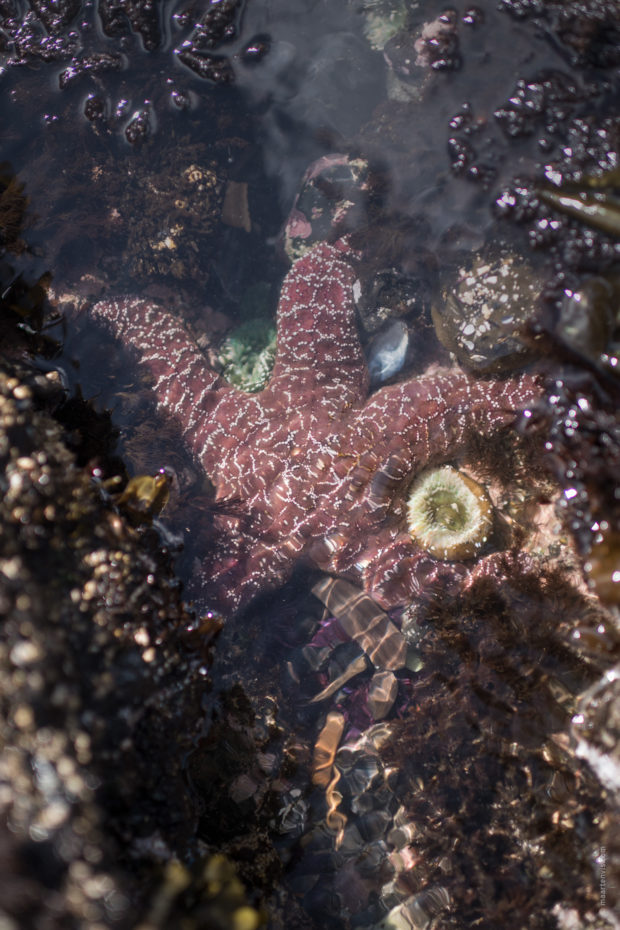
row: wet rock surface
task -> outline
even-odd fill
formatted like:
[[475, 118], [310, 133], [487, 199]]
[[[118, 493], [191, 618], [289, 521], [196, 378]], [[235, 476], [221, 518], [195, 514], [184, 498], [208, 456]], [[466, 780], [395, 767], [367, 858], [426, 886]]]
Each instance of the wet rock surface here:
[[[617, 244], [605, 234], [585, 230], [559, 210], [550, 209], [537, 194], [543, 187], [562, 190], [563, 186], [582, 183], [587, 188], [590, 175], [599, 179], [617, 164], [617, 125], [612, 100], [617, 91], [616, 24], [610, 4], [581, 2], [570, 4], [504, 4], [497, 10], [486, 4], [474, 11], [449, 10], [431, 38], [432, 14], [423, 5], [409, 11], [405, 25], [393, 40], [403, 50], [409, 44], [407, 84], [410, 95], [381, 105], [362, 133], [368, 149], [382, 144], [389, 149], [389, 189], [384, 199], [396, 213], [411, 215], [422, 211], [431, 227], [431, 239], [441, 254], [464, 242], [476, 249], [476, 232], [489, 235], [488, 203], [495, 201], [500, 222], [489, 239], [496, 245], [498, 236], [510, 243], [520, 225], [526, 226], [531, 246], [551, 254], [564, 274], [618, 260]], [[428, 201], [420, 211], [420, 194], [427, 182], [452, 195], [440, 199], [445, 213], [438, 215]], [[467, 183], [457, 186], [435, 166], [432, 152], [446, 151], [453, 174]], [[612, 188], [595, 208], [600, 215], [617, 211]], [[443, 48], [449, 35], [460, 60]], [[510, 58], [513, 70], [509, 76], [501, 63]], [[403, 77], [402, 69], [388, 58], [388, 65]], [[437, 60], [425, 56], [429, 41]], [[429, 247], [428, 230], [419, 245]]]
[[[3, 758], [0, 767], [3, 877], [0, 910], [7, 926], [132, 927], [141, 916], [153, 927], [167, 926], [170, 913], [184, 914], [190, 925], [229, 926], [237, 910], [249, 905], [232, 867], [210, 858], [219, 841], [196, 838], [202, 800], [188, 787], [182, 760], [206, 727], [211, 647], [220, 626], [216, 618], [197, 619], [184, 608], [169, 560], [156, 531], [147, 523], [133, 530], [98, 480], [78, 467], [61, 430], [48, 411], [58, 406], [63, 394], [57, 378], [3, 360], [0, 372], [0, 481], [2, 485], [0, 581]], [[209, 874], [219, 868], [221, 893], [215, 892]], [[197, 861], [193, 871], [171, 862], [191, 858]]]

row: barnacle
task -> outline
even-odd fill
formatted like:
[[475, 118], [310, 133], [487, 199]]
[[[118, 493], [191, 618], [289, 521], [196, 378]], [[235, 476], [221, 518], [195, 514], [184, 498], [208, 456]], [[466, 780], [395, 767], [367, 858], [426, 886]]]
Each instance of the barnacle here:
[[407, 502], [407, 521], [410, 534], [421, 546], [435, 556], [442, 559], [464, 559], [473, 557], [488, 539], [492, 528], [493, 517], [491, 502], [484, 488], [468, 476], [449, 466], [424, 472], [414, 483]]

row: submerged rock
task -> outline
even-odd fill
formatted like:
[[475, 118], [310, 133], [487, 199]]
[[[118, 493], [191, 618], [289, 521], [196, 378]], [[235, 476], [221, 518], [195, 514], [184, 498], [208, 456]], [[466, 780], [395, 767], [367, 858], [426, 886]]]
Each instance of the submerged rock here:
[[[206, 281], [206, 274], [199, 244], [207, 241], [218, 227], [223, 207], [226, 182], [223, 172], [214, 161], [198, 163], [186, 161], [181, 153], [176, 153], [171, 159], [165, 158], [158, 171], [151, 165], [146, 169], [139, 163], [133, 167], [133, 184], [118, 186], [118, 206], [110, 221], [117, 234], [126, 236], [126, 255], [133, 278], [148, 279], [159, 278], [168, 275], [177, 280]], [[110, 177], [108, 184], [114, 183]]]
[[618, 300], [620, 296], [620, 278], [617, 274], [609, 276], [595, 276], [587, 277], [574, 287], [565, 287], [558, 302], [555, 332], [561, 340], [578, 354], [595, 362], [600, 362], [603, 353], [611, 349], [611, 341], [613, 336], [618, 346]]
[[434, 303], [432, 313], [437, 335], [441, 342], [454, 353], [459, 363], [470, 370], [481, 372], [504, 370], [521, 365], [528, 351], [524, 336], [527, 323], [533, 318], [542, 288], [542, 279], [525, 259], [509, 254], [492, 255], [486, 252], [474, 256], [471, 262], [461, 268], [442, 286], [442, 299]]
[[[434, 282], [434, 266], [432, 257], [420, 251], [410, 263], [412, 268], [407, 274], [392, 267], [375, 270], [362, 266], [363, 275], [356, 281], [353, 292], [363, 331], [374, 337], [369, 352], [370, 356], [376, 341], [382, 351], [386, 343], [398, 344], [399, 336], [404, 340], [403, 326], [388, 325], [397, 320], [410, 323], [425, 336], [431, 325], [425, 321], [429, 311]], [[385, 230], [385, 242], [389, 243], [393, 231]], [[425, 343], [427, 339], [423, 338], [415, 341]], [[418, 347], [418, 355], [423, 353]]]

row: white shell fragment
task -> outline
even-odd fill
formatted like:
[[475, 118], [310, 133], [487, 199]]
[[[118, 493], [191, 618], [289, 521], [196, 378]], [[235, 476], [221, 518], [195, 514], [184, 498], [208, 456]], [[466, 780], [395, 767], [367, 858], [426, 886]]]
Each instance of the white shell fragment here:
[[354, 677], [367, 669], [367, 660], [365, 655], [361, 655], [349, 664], [341, 674], [327, 685], [321, 692], [311, 699], [311, 703], [317, 703], [326, 699], [334, 694], [345, 684]]
[[396, 670], [405, 667], [407, 652], [407, 644], [401, 633], [385, 612], [369, 596], [349, 582], [328, 577], [315, 584], [312, 591], [338, 619], [343, 629], [363, 650], [376, 667], [382, 669]]
[[379, 926], [380, 930], [426, 930], [434, 916], [450, 905], [451, 899], [447, 889], [442, 886], [436, 886], [411, 897], [390, 911]]
[[373, 718], [377, 721], [384, 719], [390, 711], [396, 698], [398, 690], [398, 680], [392, 671], [386, 670], [376, 672], [373, 677], [370, 684], [368, 696], [368, 705]]
[[409, 335], [407, 325], [401, 320], [395, 320], [371, 341], [368, 351], [368, 368], [371, 384], [382, 383], [398, 373], [403, 366], [405, 361], [409, 344]]

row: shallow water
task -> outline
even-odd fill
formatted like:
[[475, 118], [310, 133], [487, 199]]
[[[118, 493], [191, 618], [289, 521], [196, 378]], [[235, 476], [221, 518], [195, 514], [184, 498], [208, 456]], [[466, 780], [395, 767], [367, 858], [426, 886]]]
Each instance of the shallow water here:
[[[4, 21], [5, 66], [0, 75], [1, 161], [10, 161], [30, 197], [29, 253], [11, 261], [30, 275], [52, 270], [54, 299], [62, 309], [119, 292], [148, 296], [194, 327], [209, 360], [217, 364], [223, 337], [248, 320], [272, 326], [287, 260], [283, 230], [310, 164], [334, 152], [369, 161], [369, 178], [352, 186], [354, 207], [341, 215], [337, 234], [348, 233], [361, 256], [357, 310], [362, 344], [370, 357], [396, 319], [410, 335], [388, 380], [397, 382], [455, 362], [492, 379], [536, 365], [552, 378], [564, 374], [562, 353], [543, 366], [522, 326], [559, 315], [563, 290], [595, 274], [608, 283], [619, 257], [617, 242], [530, 202], [553, 166], [565, 178], [615, 167], [613, 122], [617, 75], [603, 39], [572, 43], [570, 28], [555, 18], [516, 16], [488, 1], [444, 15], [437, 4], [250, 2], [231, 6], [225, 29], [202, 38], [180, 3], [164, 3], [142, 38], [121, 13], [118, 35], [105, 35], [96, 5], [87, 3], [55, 28], [55, 51], [41, 59], [37, 16], [17, 3], [14, 17], [35, 36], [18, 64], [18, 34]], [[592, 910], [600, 903], [594, 863], [606, 817], [596, 778], [581, 775], [565, 743], [576, 699], [614, 658], [575, 649], [574, 631], [613, 628], [613, 621], [586, 594], [577, 547], [551, 506], [561, 493], [536, 451], [523, 438], [523, 426], [512, 438], [468, 447], [444, 458], [486, 484], [497, 511], [495, 533], [481, 556], [518, 547], [534, 560], [525, 567], [503, 567], [473, 588], [429, 589], [389, 616], [409, 645], [407, 664], [396, 669], [396, 696], [388, 708], [389, 740], [370, 745], [378, 722], [369, 702], [373, 665], [316, 704], [311, 700], [365, 652], [346, 630], [358, 621], [350, 604], [340, 625], [311, 592], [317, 570], [301, 564], [289, 583], [228, 622], [218, 645], [207, 717], [240, 682], [256, 715], [242, 748], [197, 746], [187, 760], [188, 779], [205, 808], [197, 839], [240, 846], [243, 878], [267, 898], [272, 926], [378, 927], [393, 907], [393, 926], [498, 926], [553, 927], [552, 907]], [[65, 342], [60, 364], [70, 386], [112, 408], [121, 433], [118, 450], [129, 473], [152, 473], [165, 466], [174, 477], [171, 500], [159, 524], [167, 544], [179, 548], [178, 573], [202, 609], [209, 607], [209, 587], [194, 580], [210, 539], [212, 489], [169, 423], [159, 431], [150, 395], [127, 356], [82, 315], [77, 328], [70, 313], [68, 326], [52, 325], [49, 333]], [[316, 778], [315, 744], [330, 712], [344, 720], [332, 792]], [[283, 870], [274, 888], [243, 849], [244, 834], [267, 829]], [[398, 27], [384, 52], [368, 42], [369, 16], [377, 13]], [[613, 358], [618, 338], [614, 319], [599, 346], [594, 337], [578, 348], [595, 367], [603, 349]], [[114, 64], [95, 65], [75, 77], [65, 73], [80, 57], [106, 54]], [[330, 208], [346, 199], [331, 176], [315, 189]], [[203, 79], [179, 60], [189, 46], [210, 71]], [[230, 776], [207, 801], [219, 766]], [[497, 280], [508, 268], [516, 283], [503, 291]], [[118, 467], [107, 449], [97, 467]], [[469, 293], [486, 286], [472, 313]], [[336, 234], [328, 222], [317, 238]]]

